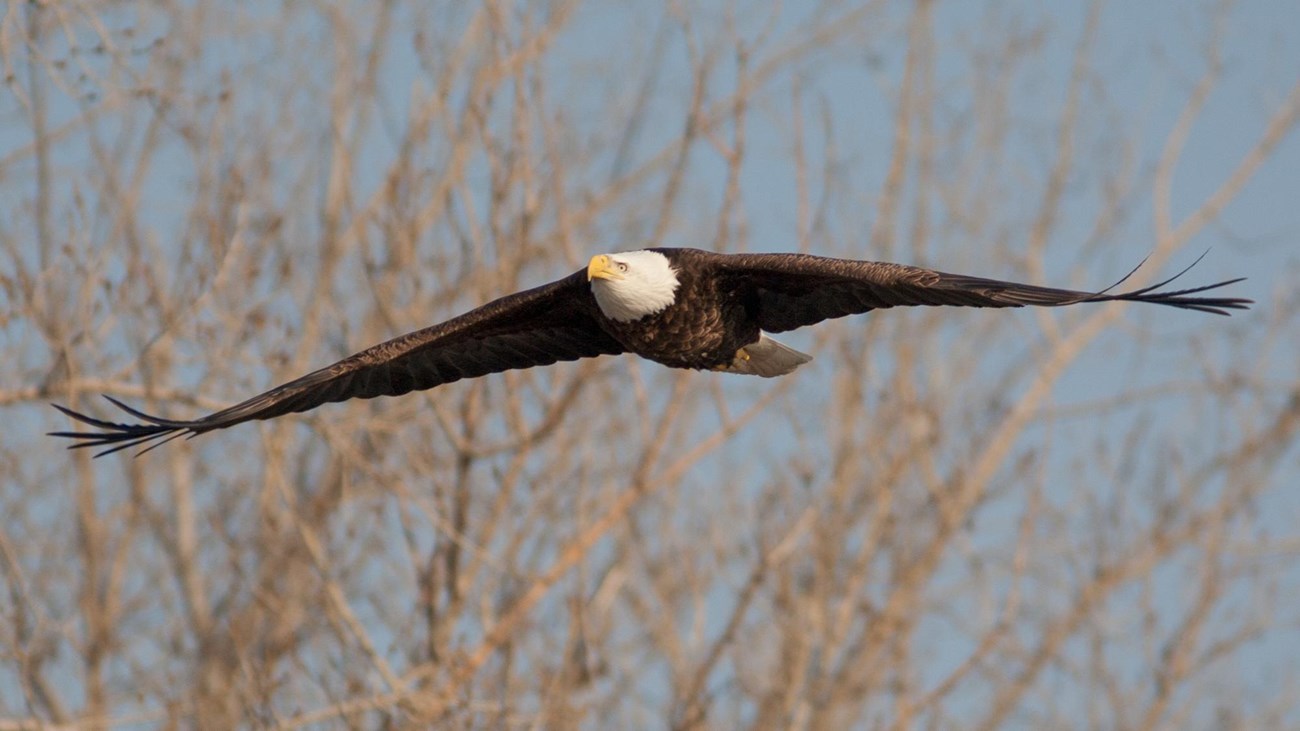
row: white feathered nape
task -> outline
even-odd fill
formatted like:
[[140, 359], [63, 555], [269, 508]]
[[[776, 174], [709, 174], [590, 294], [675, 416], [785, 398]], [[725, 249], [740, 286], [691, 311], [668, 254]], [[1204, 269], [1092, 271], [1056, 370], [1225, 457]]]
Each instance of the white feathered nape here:
[[629, 322], [663, 311], [674, 302], [679, 281], [666, 256], [658, 252], [643, 250], [608, 255], [608, 269], [613, 276], [591, 279], [592, 292], [603, 314], [616, 321]]

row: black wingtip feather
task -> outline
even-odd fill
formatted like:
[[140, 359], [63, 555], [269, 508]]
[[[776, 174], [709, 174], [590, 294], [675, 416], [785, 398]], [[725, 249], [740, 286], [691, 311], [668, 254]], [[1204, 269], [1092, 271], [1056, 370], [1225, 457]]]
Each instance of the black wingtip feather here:
[[[1144, 258], [1127, 273], [1122, 277], [1111, 285], [1100, 291], [1095, 293], [1097, 295], [1104, 295], [1110, 292], [1120, 286], [1144, 266], [1149, 259], [1149, 255]], [[1158, 287], [1162, 285], [1154, 285]]]
[[1142, 260], [1118, 281], [1102, 290], [1076, 299], [1064, 300], [1053, 304], [1074, 304], [1082, 302], [1146, 302], [1201, 312], [1209, 312], [1215, 315], [1231, 316], [1230, 310], [1249, 310], [1256, 300], [1240, 297], [1191, 297], [1187, 296], [1245, 282], [1245, 276], [1212, 284], [1171, 291], [1158, 291], [1196, 267], [1210, 250], [1206, 251], [1173, 276], [1146, 286], [1119, 294], [1110, 294], [1115, 288], [1123, 284], [1143, 267], [1149, 257]]
[[1190, 296], [1228, 286], [1245, 280], [1244, 277], [1196, 287], [1172, 291], [1154, 291], [1172, 282], [1187, 271], [1186, 269], [1177, 275], [1157, 284], [1131, 292], [1114, 295], [1101, 294], [1090, 297], [1087, 301], [1132, 301], [1145, 302], [1228, 316], [1232, 314], [1227, 310], [1247, 310], [1254, 303], [1253, 299], [1237, 297], [1198, 297]]
[[145, 424], [127, 424], [111, 422], [93, 417], [54, 403], [49, 404], [71, 419], [101, 430], [93, 432], [59, 431], [46, 433], [50, 436], [75, 440], [68, 448], [75, 449], [109, 447], [93, 455], [97, 458], [126, 449], [157, 441], [139, 452], [136, 457], [183, 435], [199, 433], [188, 423], [163, 419], [136, 410], [105, 394], [106, 399], [127, 413], [149, 423]]
[[[1189, 296], [1245, 281], [1245, 276], [1208, 285], [1173, 291], [1157, 291], [1183, 276], [1203, 260], [1210, 250], [1207, 250], [1180, 271], [1164, 280], [1129, 292], [1111, 294], [1109, 293], [1133, 276], [1146, 262], [1149, 257], [1145, 258], [1120, 280], [1105, 289], [1081, 298], [1076, 302], [1131, 301], [1152, 303], [1227, 316], [1231, 316], [1230, 310], [1246, 310], [1254, 303], [1253, 299], [1236, 297], [1195, 297]], [[1072, 304], [1075, 302], [1063, 302], [1059, 304]]]

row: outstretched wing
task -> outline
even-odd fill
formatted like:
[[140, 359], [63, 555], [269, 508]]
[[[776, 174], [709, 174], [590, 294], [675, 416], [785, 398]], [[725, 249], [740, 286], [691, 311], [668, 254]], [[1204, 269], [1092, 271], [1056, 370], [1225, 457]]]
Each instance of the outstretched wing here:
[[384, 342], [223, 410], [192, 421], [166, 419], [142, 413], [108, 397], [111, 402], [144, 423], [122, 424], [101, 420], [55, 405], [61, 412], [100, 431], [50, 433], [79, 441], [71, 447], [110, 447], [96, 456], [158, 440], [203, 433], [251, 420], [269, 419], [289, 413], [306, 411], [326, 403], [396, 395], [497, 372], [622, 352], [622, 347], [598, 326], [596, 305], [583, 270], [541, 287], [506, 296], [448, 321]]
[[1225, 315], [1232, 309], [1247, 309], [1252, 299], [1197, 296], [1243, 280], [1239, 278], [1204, 286], [1174, 291], [1158, 291], [1188, 270], [1152, 286], [1122, 293], [1072, 291], [947, 273], [897, 264], [837, 259], [797, 254], [741, 254], [737, 255], [708, 255], [710, 264], [735, 287], [752, 287], [756, 300], [758, 325], [767, 332], [782, 332], [825, 320], [894, 306], [951, 306], [986, 307], [1059, 306], [1088, 302], [1119, 301], [1146, 302]]

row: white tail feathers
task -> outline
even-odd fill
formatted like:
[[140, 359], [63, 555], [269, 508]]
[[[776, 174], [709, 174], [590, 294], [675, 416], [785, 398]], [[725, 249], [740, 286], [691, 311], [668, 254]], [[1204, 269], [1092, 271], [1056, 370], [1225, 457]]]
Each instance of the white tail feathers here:
[[760, 334], [760, 339], [754, 343], [745, 346], [729, 366], [722, 369], [727, 372], [754, 375], [765, 377], [774, 377], [788, 374], [800, 366], [812, 360], [811, 356], [793, 349], [769, 337], [765, 334]]

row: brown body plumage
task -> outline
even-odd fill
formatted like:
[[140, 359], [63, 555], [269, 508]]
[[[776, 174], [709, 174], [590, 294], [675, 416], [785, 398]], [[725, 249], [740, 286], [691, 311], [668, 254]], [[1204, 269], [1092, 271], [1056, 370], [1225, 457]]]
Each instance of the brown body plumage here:
[[132, 446], [229, 427], [239, 423], [305, 411], [329, 402], [397, 395], [487, 374], [606, 354], [633, 353], [670, 367], [721, 370], [770, 376], [789, 372], [810, 358], [772, 340], [762, 333], [779, 333], [825, 320], [895, 306], [957, 306], [980, 307], [1054, 306], [1116, 300], [1146, 302], [1221, 314], [1250, 305], [1248, 299], [1199, 296], [1204, 292], [1235, 283], [1238, 279], [1180, 291], [1158, 292], [1173, 279], [1135, 291], [1117, 294], [1080, 292], [949, 274], [910, 266], [789, 254], [722, 255], [693, 249], [656, 249], [595, 257], [587, 268], [552, 283], [501, 298], [443, 323], [390, 340], [221, 411], [195, 420], [171, 420], [144, 414], [110, 398], [113, 403], [145, 423], [119, 424], [97, 419], [56, 405], [60, 412], [102, 431], [52, 433], [76, 440], [72, 447], [108, 447], [101, 455]]
[[715, 270], [707, 265], [707, 252], [684, 250], [658, 250], [671, 258], [679, 283], [674, 306], [630, 322], [601, 318], [601, 327], [619, 342], [625, 350], [670, 367], [694, 369], [716, 369], [730, 363], [739, 349], [757, 340], [760, 329], [754, 316], [756, 300], [752, 289], [737, 285], [736, 278], [716, 276]]

